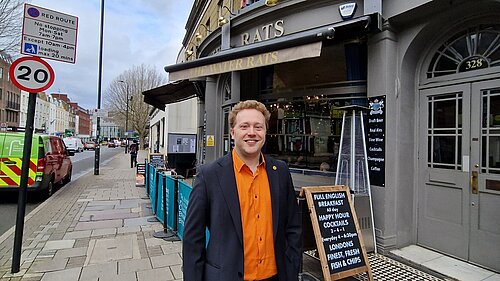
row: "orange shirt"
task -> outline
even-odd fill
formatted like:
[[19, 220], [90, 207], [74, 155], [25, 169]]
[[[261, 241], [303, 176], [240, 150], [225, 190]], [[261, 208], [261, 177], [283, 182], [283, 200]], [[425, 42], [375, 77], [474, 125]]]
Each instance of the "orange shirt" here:
[[261, 156], [262, 161], [258, 166], [255, 175], [250, 169], [239, 157], [233, 149], [232, 155], [240, 205], [242, 224], [244, 256], [244, 280], [259, 280], [268, 278], [277, 274], [277, 270], [274, 247], [271, 198], [269, 182], [265, 166], [264, 156]]

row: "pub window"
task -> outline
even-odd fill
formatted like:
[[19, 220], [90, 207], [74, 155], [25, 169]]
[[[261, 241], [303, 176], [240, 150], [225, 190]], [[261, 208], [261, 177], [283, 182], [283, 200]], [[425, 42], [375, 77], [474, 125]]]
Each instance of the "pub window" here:
[[275, 157], [288, 163], [289, 167], [293, 168], [319, 170], [326, 172], [334, 172], [336, 168], [341, 135], [343, 111], [341, 107], [349, 105], [349, 101], [344, 99], [337, 99], [325, 96], [306, 96], [287, 100], [277, 101], [265, 102], [267, 107], [271, 114], [266, 140], [265, 153], [273, 155]]
[[230, 101], [232, 97], [231, 92], [231, 75], [226, 75], [225, 79], [224, 77], [223, 88], [223, 94], [224, 102]]
[[500, 66], [500, 25], [478, 25], [461, 32], [450, 38], [441, 45], [433, 56], [428, 68], [427, 74], [427, 78], [431, 78], [458, 73], [493, 67]]
[[450, 94], [432, 96], [428, 97], [428, 120], [427, 124], [428, 153], [427, 157], [428, 163], [428, 167], [457, 170], [461, 170], [462, 148], [462, 93]]
[[4, 68], [0, 67], [0, 79], [4, 78], [3, 77], [3, 69]]

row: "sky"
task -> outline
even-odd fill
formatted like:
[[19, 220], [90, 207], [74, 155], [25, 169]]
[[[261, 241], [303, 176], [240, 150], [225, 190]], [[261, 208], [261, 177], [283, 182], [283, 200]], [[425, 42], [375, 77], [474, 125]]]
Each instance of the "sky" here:
[[[111, 81], [127, 70], [142, 64], [149, 65], [167, 77], [167, 73], [163, 70], [164, 66], [174, 64], [180, 49], [185, 32], [185, 26], [194, 0], [105, 0], [102, 76], [102, 95], [104, 95]], [[30, 0], [30, 4], [63, 13], [78, 17], [77, 50], [75, 64], [45, 59], [52, 67], [55, 73], [55, 82], [45, 93], [66, 93], [72, 102], [76, 102], [81, 106], [87, 109], [97, 109], [98, 70], [99, 52], [100, 12], [101, 0]], [[104, 99], [100, 99], [102, 107]]]

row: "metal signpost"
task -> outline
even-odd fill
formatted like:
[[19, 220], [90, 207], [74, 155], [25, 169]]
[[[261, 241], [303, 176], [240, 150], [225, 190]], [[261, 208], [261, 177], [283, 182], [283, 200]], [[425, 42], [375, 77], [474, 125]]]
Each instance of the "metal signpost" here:
[[25, 4], [22, 36], [21, 45], [21, 53], [64, 62], [72, 63], [76, 63], [76, 49], [78, 21], [77, 17], [65, 14], [39, 7], [29, 4]]
[[22, 242], [26, 204], [28, 175], [29, 171], [33, 132], [33, 128], [37, 93], [48, 89], [54, 81], [54, 72], [51, 66], [40, 58], [36, 57], [22, 57], [13, 62], [9, 70], [10, 79], [15, 86], [30, 93], [29, 97], [27, 117], [25, 133], [22, 165], [18, 199], [18, 205], [14, 243], [13, 258], [11, 272], [15, 273], [19, 272], [22, 247]]

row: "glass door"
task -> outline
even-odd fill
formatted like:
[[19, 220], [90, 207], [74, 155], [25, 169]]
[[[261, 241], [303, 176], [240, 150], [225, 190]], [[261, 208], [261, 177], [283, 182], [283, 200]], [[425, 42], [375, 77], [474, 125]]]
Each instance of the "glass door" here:
[[471, 216], [471, 227], [469, 260], [500, 272], [500, 151], [500, 80], [472, 83], [471, 130], [471, 173], [470, 188], [471, 198], [470, 202]]

